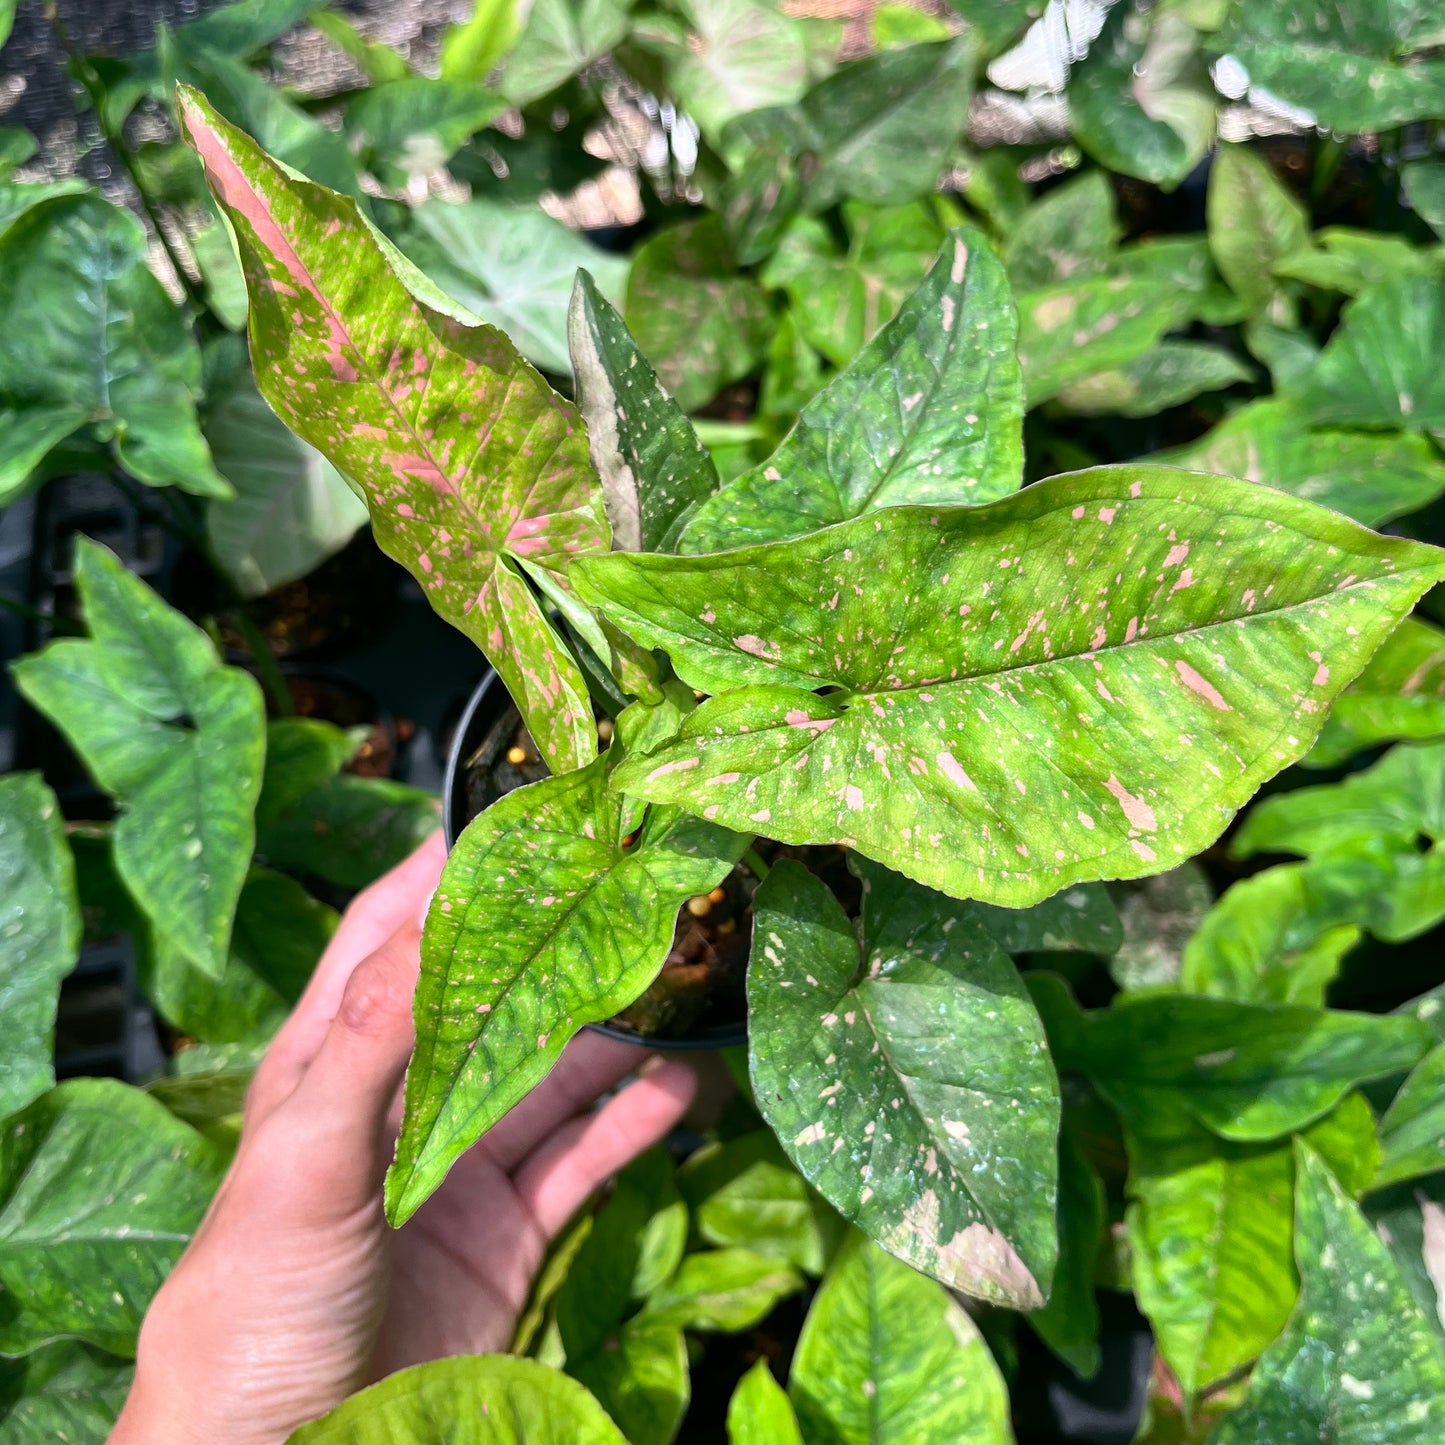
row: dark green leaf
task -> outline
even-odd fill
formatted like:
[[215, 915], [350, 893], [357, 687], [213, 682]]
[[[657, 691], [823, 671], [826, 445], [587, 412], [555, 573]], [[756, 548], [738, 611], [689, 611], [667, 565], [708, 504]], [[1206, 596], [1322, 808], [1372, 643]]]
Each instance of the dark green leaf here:
[[1067, 889], [1026, 909], [999, 908], [977, 902], [969, 906], [968, 915], [983, 925], [1006, 953], [1014, 954], [1038, 951], [1084, 951], [1107, 955], [1115, 952], [1121, 945], [1123, 934], [1119, 915], [1107, 891], [1099, 885], [1080, 885]]
[[1427, 1321], [1445, 1338], [1445, 1171], [1401, 1184], [1370, 1195], [1362, 1206], [1381, 1240], [1386, 1244], [1407, 1286], [1419, 1304]]
[[1022, 472], [1022, 386], [1016, 355], [1016, 324], [1005, 273], [980, 232], [955, 231], [927, 277], [888, 324], [836, 379], [805, 406], [793, 430], [766, 463], [743, 475], [702, 506], [684, 533], [683, 548], [695, 554], [801, 534], [881, 508], [909, 503], [942, 505], [989, 501], [1017, 490]]
[[174, 1115], [230, 1153], [239, 1140], [246, 1094], [254, 1075], [254, 1070], [241, 1068], [211, 1072], [160, 1077], [146, 1086], [146, 1092], [158, 1100]]
[[1053, 1216], [1057, 1164], [1058, 1088], [1037, 1015], [1012, 963], [964, 907], [871, 864], [859, 869], [865, 888], [862, 942], [825, 886], [794, 861], [777, 862], [755, 897], [754, 951], [749, 966], [749, 1012], [769, 1022], [767, 1032], [756, 1031], [748, 1062], [757, 1105], [800, 1170], [839, 1211], [892, 1253], [957, 1289], [1015, 1307], [1038, 1308], [1046, 1300], [1056, 1252]]
[[74, 967], [80, 947], [81, 927], [74, 864], [56, 799], [38, 774], [22, 773], [0, 778], [0, 1015], [5, 1019], [5, 1044], [0, 1056], [0, 1116], [8, 1115], [28, 1103], [54, 1084], [53, 1051], [57, 999], [60, 982]]
[[1007, 1395], [997, 1367], [972, 1320], [943, 1288], [856, 1235], [847, 1242], [811, 1305], [794, 1357], [789, 1387], [805, 1441], [822, 1445], [1011, 1445]]
[[1402, 167], [1401, 176], [1411, 206], [1439, 237], [1445, 240], [1445, 162], [1433, 161], [1414, 161]]
[[1028, 1316], [1031, 1325], [1050, 1348], [1081, 1378], [1092, 1378], [1100, 1368], [1099, 1315], [1095, 1294], [1095, 1268], [1106, 1223], [1106, 1204], [1103, 1184], [1084, 1152], [1066, 1131], [1059, 1136], [1058, 1262], [1048, 1303]]
[[977, 34], [990, 56], [1004, 49], [1030, 22], [1039, 18], [1045, 9], [1044, 0], [948, 0], [951, 9], [960, 15]]
[[409, 177], [424, 176], [444, 167], [461, 145], [507, 107], [502, 97], [473, 82], [410, 75], [362, 90], [346, 106], [344, 114], [345, 134], [364, 166], [388, 184], [405, 184]]
[[1409, 1076], [1380, 1122], [1382, 1160], [1373, 1185], [1380, 1187], [1445, 1169], [1445, 1045], [1437, 1047], [1419, 1063]]
[[79, 1343], [61, 1342], [17, 1360], [0, 1360], [0, 1424], [8, 1445], [104, 1445], [130, 1388], [132, 1369], [130, 1363]]
[[507, 60], [501, 83], [502, 92], [512, 104], [519, 107], [548, 94], [613, 48], [628, 34], [631, 0], [535, 0], [526, 17], [525, 28]]
[[654, 801], [674, 801], [739, 829], [767, 823], [769, 835], [787, 843], [854, 842], [862, 852], [946, 892], [1015, 907], [1038, 901], [1077, 881], [1152, 873], [1205, 847], [1261, 782], [1306, 750], [1332, 698], [1441, 568], [1432, 549], [1374, 535], [1308, 504], [1244, 483], [1200, 479], [1171, 469], [1125, 466], [1052, 479], [984, 508], [885, 510], [804, 538], [700, 558], [623, 554], [578, 560], [571, 574], [581, 593], [644, 645], [667, 647], [684, 682], [718, 695], [697, 709], [671, 744], [623, 764], [618, 785]]
[[355, 753], [360, 740], [355, 733], [318, 719], [306, 718], [285, 718], [267, 723], [265, 764], [260, 795], [256, 809], [257, 825], [262, 828], [288, 813], [312, 791], [336, 776]]
[[1124, 991], [1177, 984], [1180, 976], [1184, 948], [1211, 906], [1214, 893], [1200, 865], [1189, 861], [1172, 870], [1131, 884], [1117, 894], [1123, 942], [1108, 964], [1114, 980]]
[[744, 848], [747, 838], [661, 809], [650, 816], [636, 845], [624, 850], [623, 798], [609, 789], [605, 754], [586, 768], [514, 791], [471, 822], [453, 849], [430, 909], [416, 1000], [418, 1039], [407, 1080], [405, 1121], [387, 1186], [388, 1215], [399, 1224], [439, 1185], [450, 1163], [549, 1072], [566, 1043], [584, 1023], [607, 1018], [632, 1002], [656, 976], [671, 943], [678, 908], [687, 897], [707, 892], [723, 878]]
[[797, 1421], [786, 1393], [773, 1377], [766, 1359], [760, 1357], [744, 1375], [734, 1391], [728, 1406], [727, 1425], [729, 1445], [804, 1445]]
[[91, 639], [61, 639], [13, 666], [17, 685], [30, 702], [62, 729], [101, 785], [122, 807], [114, 832], [115, 862], [123, 882], [160, 936], [212, 977], [224, 966], [236, 903], [249, 862], [262, 766], [264, 717], [260, 690], [248, 673], [221, 664], [208, 637], [132, 575], [105, 549], [81, 537], [77, 539], [75, 571]]
[[55, 405], [28, 403], [13, 409], [0, 406], [0, 506], [9, 505], [39, 484], [40, 476], [35, 470], [50, 452], [89, 419], [89, 409], [79, 403]]
[[224, 1170], [223, 1155], [149, 1096], [111, 1080], [87, 1079], [64, 1082], [0, 1125], [0, 1354], [25, 1353], [60, 1337], [80, 1338], [119, 1354], [133, 1354], [144, 1309], [196, 1229]]

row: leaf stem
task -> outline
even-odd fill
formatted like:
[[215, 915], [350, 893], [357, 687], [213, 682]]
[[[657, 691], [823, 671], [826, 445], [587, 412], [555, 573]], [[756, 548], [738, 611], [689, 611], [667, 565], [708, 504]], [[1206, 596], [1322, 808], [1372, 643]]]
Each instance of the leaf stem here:
[[770, 871], [769, 865], [760, 857], [755, 848], [750, 846], [742, 855], [741, 861], [755, 876], [760, 882], [765, 881]]

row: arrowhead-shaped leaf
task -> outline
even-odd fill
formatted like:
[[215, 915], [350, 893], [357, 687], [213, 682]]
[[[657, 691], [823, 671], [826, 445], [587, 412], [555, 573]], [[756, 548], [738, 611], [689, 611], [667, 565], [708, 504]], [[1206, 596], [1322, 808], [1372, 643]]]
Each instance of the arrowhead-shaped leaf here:
[[150, 1300], [195, 1231], [224, 1171], [224, 1155], [149, 1096], [111, 1080], [85, 1079], [64, 1082], [0, 1125], [0, 1354], [22, 1354], [60, 1337], [82, 1338], [117, 1354], [133, 1355], [141, 1319]]
[[506, 64], [501, 85], [506, 98], [519, 107], [548, 94], [618, 44], [628, 34], [631, 0], [537, 0], [527, 13], [525, 27]]
[[453, 1161], [547, 1074], [570, 1038], [587, 1022], [605, 1019], [634, 1001], [654, 978], [671, 944], [677, 910], [688, 897], [709, 891], [727, 874], [748, 840], [669, 810], [654, 810], [633, 846], [624, 848], [624, 798], [608, 786], [609, 757], [604, 754], [584, 769], [516, 790], [473, 820], [453, 849], [430, 909], [415, 1004], [418, 1039], [407, 1077], [405, 1119], [387, 1186], [388, 1214], [399, 1224], [438, 1186]]
[[1256, 481], [1336, 510], [1372, 527], [1418, 509], [1445, 491], [1445, 466], [1427, 438], [1403, 434], [1365, 434], [1337, 428], [1313, 429], [1299, 407], [1281, 399], [1267, 399], [1243, 406], [1194, 443], [1158, 455], [1155, 460], [1190, 469]]
[[755, 896], [754, 942], [748, 984], [750, 1013], [768, 1027], [754, 1029], [749, 1068], [757, 1105], [800, 1170], [841, 1212], [892, 1253], [955, 1288], [1018, 1308], [1038, 1308], [1046, 1300], [1056, 1252], [1053, 1213], [1057, 1167], [1058, 1087], [1037, 1014], [1013, 964], [961, 905], [870, 864], [859, 869], [865, 885], [862, 941], [825, 885], [794, 861], [781, 860]]
[[26, 773], [0, 778], [0, 997], [4, 1003], [5, 1045], [0, 1055], [0, 1117], [18, 1110], [54, 1084], [53, 1049], [59, 982], [73, 969], [79, 952], [81, 928], [73, 862], [56, 799], [38, 774]]
[[1379, 1187], [1445, 1169], [1445, 1044], [1433, 1050], [1411, 1073], [1380, 1122], [1381, 1163], [1373, 1184]]
[[215, 977], [225, 962], [235, 906], [250, 862], [264, 746], [264, 717], [260, 690], [248, 673], [222, 665], [206, 635], [125, 570], [109, 551], [82, 537], [77, 540], [75, 571], [91, 639], [61, 639], [13, 666], [20, 692], [64, 732], [99, 783], [122, 807], [114, 832], [115, 864], [126, 886], [160, 937]]
[[1107, 270], [1121, 236], [1112, 189], [1105, 171], [1093, 169], [1083, 175], [1061, 184], [1030, 204], [1008, 239], [1004, 257], [1012, 285], [1020, 293]]
[[664, 1321], [692, 1331], [737, 1333], [754, 1327], [771, 1312], [779, 1301], [803, 1289], [803, 1276], [781, 1260], [739, 1247], [697, 1251], [686, 1256], [675, 1274], [652, 1294], [644, 1307], [641, 1318], [657, 1324]]
[[1022, 469], [1022, 386], [1016, 354], [1016, 320], [1004, 269], [978, 231], [955, 231], [927, 277], [889, 323], [834, 381], [804, 407], [794, 428], [766, 463], [744, 474], [702, 505], [684, 533], [683, 550], [700, 553], [799, 535], [885, 507], [911, 503], [940, 505], [985, 502], [1018, 490]]
[[1207, 846], [1260, 783], [1307, 749], [1333, 696], [1359, 670], [1390, 627], [1444, 568], [1440, 552], [1375, 534], [1315, 507], [1243, 482], [1207, 481], [1175, 470], [1128, 466], [1058, 477], [984, 508], [889, 510], [791, 541], [700, 558], [627, 555], [583, 559], [573, 570], [579, 590], [642, 644], [667, 648], [685, 682], [718, 695], [692, 712], [675, 740], [619, 770], [623, 789], [792, 843], [852, 842], [865, 854], [952, 895], [1019, 907], [1078, 881], [1155, 872]]
[[797, 1420], [786, 1393], [773, 1377], [766, 1358], [759, 1358], [738, 1383], [729, 1402], [727, 1416], [728, 1445], [804, 1445]]
[[1264, 1354], [1254, 1372], [1247, 1404], [1221, 1423], [1209, 1440], [1215, 1445], [1409, 1445], [1445, 1435], [1445, 1346], [1426, 1320], [1385, 1247], [1316, 1152], [1303, 1143], [1297, 1146], [1298, 1187], [1295, 1250], [1301, 1281], [1300, 1300], [1283, 1334]]
[[1265, 159], [1243, 145], [1220, 145], [1211, 165], [1207, 200], [1209, 245], [1221, 275], [1254, 313], [1270, 310], [1280, 288], [1273, 271], [1275, 263], [1310, 246], [1309, 213], [1275, 174]]
[[582, 676], [515, 564], [518, 558], [561, 575], [573, 553], [607, 548], [608, 536], [582, 425], [574, 409], [549, 388], [501, 333], [488, 326], [471, 327], [412, 295], [351, 199], [288, 174], [192, 91], [181, 91], [182, 122], [237, 237], [250, 296], [249, 330], [258, 386], [282, 419], [362, 488], [378, 544], [415, 574], [437, 611], [475, 640], [501, 675], [549, 764], [560, 772], [583, 764], [594, 752], [591, 710]]
[[843, 1248], [810, 1307], [793, 1361], [788, 1387], [806, 1440], [834, 1445], [931, 1445], [946, 1440], [952, 1445], [1012, 1445], [1006, 1389], [996, 1365], [970, 1316], [943, 1289], [856, 1235]]
[[578, 404], [587, 423], [593, 459], [602, 481], [615, 546], [622, 550], [673, 551], [683, 526], [695, 510], [719, 485], [717, 469], [683, 411], [662, 386], [614, 307], [599, 291], [590, 273], [578, 270], [568, 318], [568, 336]]

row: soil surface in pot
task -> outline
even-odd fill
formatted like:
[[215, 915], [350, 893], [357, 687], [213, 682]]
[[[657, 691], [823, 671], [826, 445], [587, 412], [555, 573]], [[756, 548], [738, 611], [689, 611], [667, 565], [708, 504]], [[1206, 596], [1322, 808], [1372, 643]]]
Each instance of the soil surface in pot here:
[[[745, 983], [752, 927], [752, 899], [760, 881], [746, 863], [738, 863], [717, 889], [689, 900], [680, 911], [673, 941], [658, 978], [636, 1002], [607, 1022], [610, 1029], [658, 1041], [700, 1039], [730, 1028], [741, 1031], [747, 1017]], [[515, 707], [508, 705], [484, 733], [480, 742], [462, 762], [465, 803], [462, 822], [467, 823], [511, 790], [550, 776]], [[834, 847], [795, 847], [760, 839], [754, 849], [766, 865], [786, 856], [800, 859], [830, 886], [850, 912], [856, 912], [861, 886], [847, 869], [845, 850]], [[599, 747], [605, 747], [612, 734], [610, 719], [599, 720]]]

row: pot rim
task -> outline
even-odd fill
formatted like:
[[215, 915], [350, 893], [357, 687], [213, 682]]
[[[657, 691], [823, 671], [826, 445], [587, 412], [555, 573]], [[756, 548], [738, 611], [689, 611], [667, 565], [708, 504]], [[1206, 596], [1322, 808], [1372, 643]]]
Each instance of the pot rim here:
[[[465, 825], [461, 821], [465, 813], [465, 759], [474, 748], [468, 748], [469, 734], [478, 712], [498, 692], [506, 696], [506, 690], [495, 670], [489, 667], [473, 691], [456, 725], [448, 751], [442, 791], [442, 826], [447, 849], [449, 854]], [[747, 1042], [747, 1022], [738, 1022], [711, 1026], [696, 1036], [661, 1038], [615, 1027], [603, 1022], [587, 1023], [584, 1028], [611, 1038], [643, 1048], [666, 1051], [710, 1050], [742, 1045]]]

